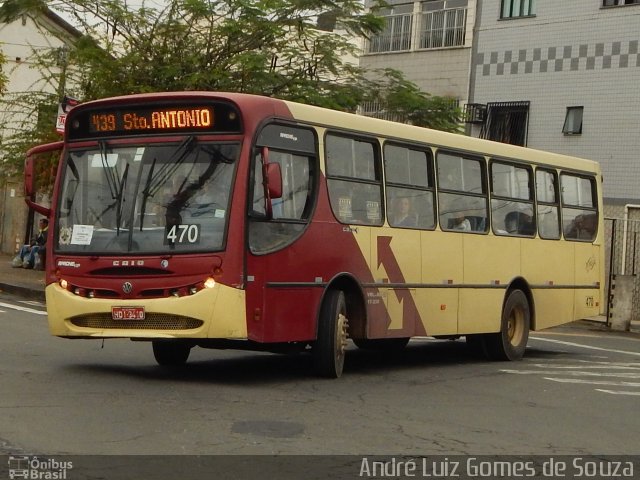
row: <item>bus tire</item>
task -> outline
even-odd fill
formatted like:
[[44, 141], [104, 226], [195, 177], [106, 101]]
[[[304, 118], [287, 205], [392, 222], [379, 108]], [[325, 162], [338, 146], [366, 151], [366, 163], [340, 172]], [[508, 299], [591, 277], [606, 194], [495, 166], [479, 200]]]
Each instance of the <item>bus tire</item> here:
[[353, 339], [354, 344], [360, 349], [378, 351], [383, 351], [390, 352], [403, 350], [409, 342], [410, 337], [399, 337], [401, 338], [367, 339]]
[[314, 371], [320, 376], [328, 378], [339, 378], [343, 372], [348, 334], [348, 325], [345, 295], [341, 290], [328, 290], [321, 306], [316, 340], [313, 345], [312, 352]]
[[485, 339], [488, 356], [494, 360], [505, 360], [512, 361], [522, 359], [525, 351], [529, 333], [531, 316], [529, 303], [525, 294], [520, 289], [515, 289], [509, 293], [503, 307], [500, 332], [486, 335]]
[[167, 340], [158, 340], [152, 342], [153, 353], [158, 365], [165, 366], [175, 367], [184, 365], [187, 361], [192, 346], [186, 342]]

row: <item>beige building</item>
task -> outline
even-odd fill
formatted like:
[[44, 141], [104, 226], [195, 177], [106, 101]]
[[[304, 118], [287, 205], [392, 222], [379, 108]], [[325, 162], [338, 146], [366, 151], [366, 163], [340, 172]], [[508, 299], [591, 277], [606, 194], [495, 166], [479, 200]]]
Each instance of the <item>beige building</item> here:
[[[388, 0], [389, 8], [379, 13], [385, 17], [385, 29], [379, 34], [364, 42], [360, 65], [368, 69], [391, 68], [401, 71], [407, 79], [413, 82], [423, 91], [432, 95], [451, 97], [457, 100], [460, 107], [467, 103], [472, 55], [473, 31], [476, 15], [476, 0]], [[369, 8], [372, 2], [368, 0], [365, 4]]]
[[[59, 95], [62, 89], [60, 83], [60, 69], [65, 63], [66, 46], [82, 35], [64, 20], [49, 10], [37, 15], [23, 15], [11, 23], [0, 23], [0, 47], [7, 60], [3, 70], [8, 78], [8, 87], [0, 105], [0, 136], [4, 143], [17, 128], [24, 128], [23, 123], [26, 119], [35, 122], [38, 118], [12, 102], [21, 95], [29, 92]], [[9, 179], [0, 185], [0, 252], [12, 253], [28, 238], [33, 227], [33, 217], [24, 203], [22, 179]], [[53, 54], [60, 55], [59, 67], [53, 71], [41, 71], [35, 67], [38, 55]]]

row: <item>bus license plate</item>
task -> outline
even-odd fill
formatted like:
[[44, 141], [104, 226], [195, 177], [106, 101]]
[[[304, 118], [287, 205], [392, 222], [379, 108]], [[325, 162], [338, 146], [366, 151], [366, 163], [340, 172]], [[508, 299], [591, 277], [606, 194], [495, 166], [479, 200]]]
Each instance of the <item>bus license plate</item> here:
[[112, 320], [141, 320], [145, 319], [145, 311], [144, 307], [112, 307]]

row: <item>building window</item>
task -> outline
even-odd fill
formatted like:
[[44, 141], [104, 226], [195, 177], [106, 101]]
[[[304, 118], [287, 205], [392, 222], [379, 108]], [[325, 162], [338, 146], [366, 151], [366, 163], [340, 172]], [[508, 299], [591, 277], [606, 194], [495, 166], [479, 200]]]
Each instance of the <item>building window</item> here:
[[368, 53], [374, 53], [400, 51], [405, 51], [411, 49], [412, 25], [412, 18], [413, 4], [408, 4], [404, 5], [399, 5], [380, 13], [385, 19], [385, 29], [380, 33], [372, 37], [369, 42]]
[[501, 18], [513, 18], [530, 16], [535, 15], [535, 0], [502, 0]]
[[636, 4], [640, 4], [640, 0], [603, 0], [603, 7], [616, 6], [631, 5]]
[[563, 129], [563, 133], [567, 135], [578, 135], [582, 133], [583, 115], [583, 109], [582, 105], [577, 107], [568, 107], [566, 113]]
[[527, 142], [529, 101], [522, 101], [520, 102], [503, 102], [487, 103], [487, 109], [486, 120], [480, 133], [480, 138], [492, 140], [515, 145], [526, 146]]
[[424, 49], [457, 46], [462, 46], [465, 42], [466, 21], [467, 13], [467, 0], [430, 0], [422, 3], [422, 7], [420, 37], [420, 48]]

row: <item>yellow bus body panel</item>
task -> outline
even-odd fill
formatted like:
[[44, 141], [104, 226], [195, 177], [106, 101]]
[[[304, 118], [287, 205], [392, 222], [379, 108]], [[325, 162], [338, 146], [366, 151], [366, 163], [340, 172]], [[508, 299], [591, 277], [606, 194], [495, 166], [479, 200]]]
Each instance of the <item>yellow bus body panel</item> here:
[[[244, 291], [219, 284], [210, 289], [204, 289], [193, 295], [181, 297], [124, 300], [118, 299], [91, 299], [75, 295], [56, 284], [47, 285], [46, 294], [49, 328], [52, 335], [66, 337], [127, 338], [211, 338], [247, 339], [247, 332]], [[161, 314], [172, 315], [179, 311], [181, 316], [200, 320], [204, 323], [196, 329], [172, 330], [145, 328], [127, 329], [78, 327], [72, 323], [71, 318], [94, 314], [110, 314], [113, 306], [136, 306], [145, 308], [145, 314]], [[134, 325], [136, 320], [130, 320]]]

